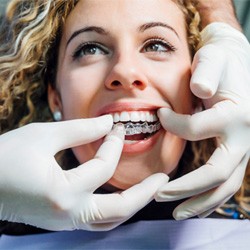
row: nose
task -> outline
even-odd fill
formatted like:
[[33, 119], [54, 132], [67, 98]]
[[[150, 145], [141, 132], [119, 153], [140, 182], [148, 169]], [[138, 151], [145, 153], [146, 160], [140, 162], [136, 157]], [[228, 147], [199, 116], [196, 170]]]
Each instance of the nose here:
[[148, 84], [147, 79], [143, 70], [142, 67], [139, 62], [134, 60], [135, 58], [133, 57], [125, 56], [123, 57], [119, 57], [113, 64], [111, 69], [106, 78], [105, 83], [106, 88], [113, 90], [119, 89], [132, 90], [136, 89], [143, 90], [147, 87]]

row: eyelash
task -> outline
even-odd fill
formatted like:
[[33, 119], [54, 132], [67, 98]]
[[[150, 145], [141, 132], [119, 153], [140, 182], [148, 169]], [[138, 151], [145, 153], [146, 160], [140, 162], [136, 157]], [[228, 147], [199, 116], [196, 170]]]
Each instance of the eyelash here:
[[[146, 47], [150, 45], [158, 43], [159, 44], [168, 49], [165, 51], [153, 51], [151, 52], [160, 53], [171, 53], [177, 50], [175, 46], [168, 42], [164, 39], [160, 37], [153, 37], [145, 42], [145, 43], [142, 50], [145, 50]], [[107, 49], [101, 44], [96, 42], [84, 42], [79, 45], [73, 53], [72, 56], [73, 60], [76, 60], [82, 56], [80, 55], [83, 50], [88, 48], [89, 47], [93, 46], [99, 49], [104, 53], [102, 54], [107, 54], [109, 53]]]
[[73, 60], [75, 60], [81, 57], [80, 53], [85, 49], [90, 48], [91, 46], [95, 47], [99, 49], [104, 53], [102, 54], [107, 54], [108, 52], [107, 50], [102, 44], [94, 42], [83, 42], [85, 43], [81, 43], [75, 50], [72, 55]]
[[160, 51], [157, 53], [171, 53], [177, 50], [177, 48], [170, 43], [165, 40], [164, 38], [158, 37], [154, 37], [146, 41], [145, 45], [143, 47], [145, 50], [145, 46], [146, 47], [155, 43], [159, 43], [158, 44], [162, 45], [167, 48], [167, 51], [163, 52], [164, 51]]

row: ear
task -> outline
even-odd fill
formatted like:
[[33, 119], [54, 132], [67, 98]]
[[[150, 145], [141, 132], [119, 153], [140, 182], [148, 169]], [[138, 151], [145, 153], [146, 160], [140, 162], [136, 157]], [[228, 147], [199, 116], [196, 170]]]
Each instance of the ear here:
[[56, 111], [61, 111], [62, 113], [62, 104], [59, 92], [49, 84], [48, 87], [48, 101], [51, 112], [54, 113]]

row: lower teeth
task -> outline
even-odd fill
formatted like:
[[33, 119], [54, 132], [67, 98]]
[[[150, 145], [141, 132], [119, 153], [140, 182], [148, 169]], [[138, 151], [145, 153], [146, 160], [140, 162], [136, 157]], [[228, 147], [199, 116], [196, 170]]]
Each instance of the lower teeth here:
[[133, 123], [129, 122], [129, 123], [124, 124], [126, 134], [124, 135], [132, 135], [144, 133], [143, 134], [149, 133], [153, 133], [160, 129], [161, 125], [160, 122], [155, 123], [157, 124], [153, 124], [149, 125], [147, 122], [141, 123]]

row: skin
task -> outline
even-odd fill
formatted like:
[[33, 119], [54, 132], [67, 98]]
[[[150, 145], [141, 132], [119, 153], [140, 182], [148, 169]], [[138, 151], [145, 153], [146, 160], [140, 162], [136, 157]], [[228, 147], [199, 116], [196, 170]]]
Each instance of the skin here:
[[[193, 109], [192, 105], [193, 101], [189, 87], [191, 60], [186, 37], [185, 21], [182, 12], [175, 3], [170, 0], [148, 0], [144, 1], [138, 0], [129, 1], [119, 0], [81, 0], [67, 18], [60, 43], [56, 85], [56, 89], [49, 88], [48, 94], [51, 111], [58, 109], [62, 112], [64, 120], [86, 117], [94, 117], [100, 115], [108, 104], [114, 109], [118, 107], [125, 110], [141, 110], [145, 106], [155, 106], [153, 108], [168, 107], [179, 113], [190, 114]], [[125, 189], [141, 181], [153, 173], [162, 172], [172, 175], [176, 169], [185, 147], [185, 141], [166, 131], [162, 130], [157, 134], [157, 140], [151, 147], [139, 153], [123, 153], [116, 171], [108, 183], [112, 186], [119, 189]], [[81, 163], [91, 160], [102, 141], [100, 141], [72, 149], [76, 157]], [[101, 27], [105, 32], [100, 33], [98, 29], [90, 30], [73, 35], [77, 31], [88, 26]], [[159, 24], [139, 30], [144, 24], [158, 22], [166, 24], [170, 27], [163, 27]], [[99, 45], [85, 48], [79, 51], [79, 47], [82, 43], [94, 42]], [[78, 56], [73, 58], [73, 54]]]
[[242, 29], [236, 17], [233, 2], [232, 0], [225, 0], [221, 1], [215, 0], [198, 0], [197, 3], [197, 7], [201, 17], [202, 22], [202, 26], [203, 28], [207, 26], [209, 24], [213, 22], [222, 22], [227, 23], [240, 31], [242, 31]]

